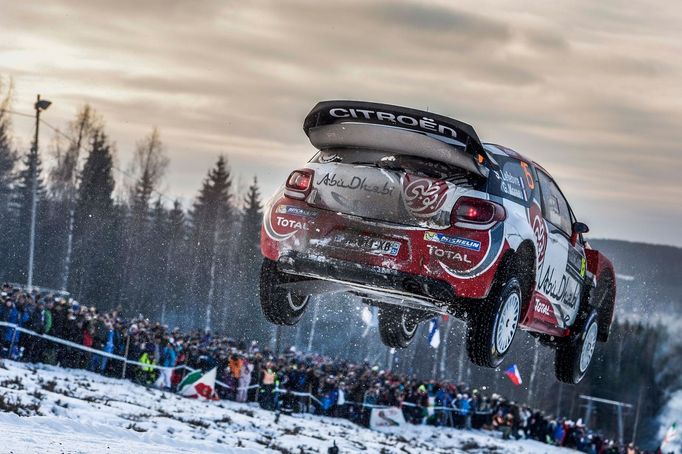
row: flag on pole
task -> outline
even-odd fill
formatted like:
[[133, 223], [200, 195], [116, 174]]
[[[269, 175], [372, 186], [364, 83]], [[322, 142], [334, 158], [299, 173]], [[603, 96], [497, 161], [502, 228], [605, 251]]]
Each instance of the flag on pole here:
[[428, 341], [432, 348], [437, 349], [439, 346], [441, 341], [440, 336], [440, 332], [439, 327], [438, 318], [435, 318], [430, 321], [429, 330]]
[[677, 439], [679, 434], [677, 428], [677, 424], [673, 423], [666, 433], [666, 434], [662, 443], [661, 448], [662, 448], [667, 444]]
[[205, 374], [200, 370], [195, 371], [187, 375], [178, 386], [179, 394], [186, 397], [210, 400], [218, 399], [215, 392], [216, 371], [215, 367]]
[[522, 382], [521, 376], [516, 364], [514, 364], [504, 371], [506, 372], [505, 373], [510, 380], [517, 386], [518, 386], [523, 383]]

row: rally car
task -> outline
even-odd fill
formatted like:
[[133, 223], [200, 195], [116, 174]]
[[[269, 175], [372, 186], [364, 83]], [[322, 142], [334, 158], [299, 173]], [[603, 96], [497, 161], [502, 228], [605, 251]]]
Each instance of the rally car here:
[[378, 307], [378, 324], [382, 341], [391, 348], [406, 347], [414, 337], [419, 323], [441, 314], [451, 314], [467, 322], [466, 348], [471, 361], [480, 366], [496, 368], [509, 350], [518, 328], [525, 330], [556, 350], [555, 368], [558, 381], [577, 384], [586, 373], [597, 341], [606, 342], [614, 314], [615, 276], [611, 262], [586, 242], [587, 225], [577, 221], [564, 195], [545, 168], [509, 148], [481, 142], [471, 125], [434, 113], [391, 105], [352, 101], [330, 101], [318, 103], [305, 119], [303, 129], [317, 152], [307, 164], [293, 172], [265, 208], [261, 237], [263, 260], [260, 283], [260, 302], [265, 317], [274, 324], [293, 325], [301, 319], [311, 295], [347, 291]]

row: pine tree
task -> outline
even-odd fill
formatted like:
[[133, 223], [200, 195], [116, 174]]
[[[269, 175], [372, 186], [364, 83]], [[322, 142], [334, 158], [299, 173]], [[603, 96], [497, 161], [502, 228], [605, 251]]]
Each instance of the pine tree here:
[[254, 176], [253, 184], [250, 186], [244, 202], [244, 213], [240, 241], [243, 247], [249, 254], [251, 259], [258, 249], [260, 238], [260, 232], [262, 220], [262, 205], [260, 191], [258, 185], [257, 178]]
[[179, 314], [185, 311], [191, 311], [193, 307], [184, 307], [183, 303], [187, 295], [187, 289], [189, 281], [186, 271], [189, 264], [188, 256], [187, 229], [185, 214], [180, 203], [177, 199], [168, 215], [168, 242], [166, 264], [166, 273], [167, 271], [165, 298], [161, 303], [161, 319], [163, 323], [167, 323], [169, 319], [177, 320]]
[[165, 319], [165, 307], [168, 291], [168, 254], [170, 238], [169, 214], [158, 197], [154, 205], [151, 215], [147, 263], [147, 267], [144, 271], [146, 276], [152, 278], [146, 280], [143, 289], [144, 303], [142, 309], [145, 314], [153, 314], [158, 319], [162, 314]]
[[133, 312], [145, 312], [152, 309], [155, 301], [150, 301], [150, 289], [160, 276], [153, 275], [151, 271], [154, 267], [152, 255], [151, 226], [152, 216], [150, 209], [151, 198], [168, 166], [168, 162], [158, 129], [154, 128], [150, 134], [138, 143], [131, 168], [131, 172], [138, 175], [134, 185], [131, 189], [129, 202], [130, 214], [126, 226], [125, 269], [125, 279], [126, 283], [123, 298], [124, 307]]
[[33, 206], [33, 186], [35, 177], [36, 189], [35, 193], [36, 201], [36, 225], [34, 259], [34, 284], [40, 284], [41, 270], [39, 264], [47, 252], [44, 246], [45, 233], [44, 224], [47, 217], [47, 207], [45, 201], [46, 191], [42, 175], [42, 163], [36, 147], [33, 144], [23, 161], [24, 168], [19, 172], [18, 183], [12, 194], [10, 210], [17, 214], [13, 224], [9, 229], [13, 244], [7, 257], [10, 262], [10, 279], [22, 283], [27, 281], [28, 273], [28, 262], [31, 230], [30, 229]]
[[113, 162], [111, 146], [103, 130], [97, 130], [93, 135], [88, 156], [83, 168], [80, 186], [78, 190], [74, 220], [74, 243], [72, 271], [69, 278], [69, 289], [77, 299], [89, 302], [94, 302], [105, 307], [112, 305], [118, 284], [114, 278], [117, 274], [117, 260], [116, 227], [119, 221], [112, 196], [115, 184], [112, 172]]
[[[192, 215], [192, 237], [191, 246], [193, 250], [191, 292], [194, 304], [205, 310], [203, 319], [197, 316], [196, 322], [203, 321], [205, 327], [210, 328], [219, 297], [223, 296], [229, 273], [228, 264], [232, 215], [231, 173], [224, 156], [220, 156], [214, 168], [210, 170], [205, 180], [195, 203]], [[192, 312], [196, 316], [197, 308]]]
[[[11, 85], [9, 91], [0, 101], [0, 212], [4, 214], [0, 218], [0, 278], [5, 279], [9, 278], [9, 267], [11, 263], [9, 256], [13, 247], [11, 234], [10, 233], [14, 223], [14, 213], [10, 206], [13, 185], [15, 180], [15, 175], [14, 171], [17, 161], [17, 155], [12, 145], [11, 134], [11, 121], [9, 111], [11, 104]], [[0, 80], [0, 95], [2, 95], [3, 87]]]
[[249, 188], [244, 200], [244, 209], [236, 247], [238, 251], [233, 261], [234, 275], [236, 279], [236, 287], [227, 307], [233, 316], [233, 320], [230, 324], [231, 331], [238, 338], [257, 340], [264, 343], [269, 339], [271, 328], [264, 320], [261, 313], [257, 292], [261, 260], [259, 244], [262, 219], [262, 203], [257, 181], [255, 177], [252, 184]]

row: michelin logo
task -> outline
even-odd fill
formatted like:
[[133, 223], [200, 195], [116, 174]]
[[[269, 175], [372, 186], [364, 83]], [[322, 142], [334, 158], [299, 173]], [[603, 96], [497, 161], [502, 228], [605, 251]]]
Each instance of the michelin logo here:
[[481, 245], [479, 241], [463, 238], [450, 236], [440, 233], [434, 232], [425, 232], [424, 236], [424, 240], [452, 246], [456, 246], [475, 251], [480, 251]]

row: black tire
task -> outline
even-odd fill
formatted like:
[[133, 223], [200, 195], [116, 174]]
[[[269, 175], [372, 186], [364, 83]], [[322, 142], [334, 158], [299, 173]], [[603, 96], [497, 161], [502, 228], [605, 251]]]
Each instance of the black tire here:
[[614, 291], [612, 278], [604, 272], [598, 278], [596, 287], [592, 291], [592, 297], [591, 306], [595, 308], [598, 312], [598, 321], [599, 331], [598, 340], [605, 343], [609, 337], [614, 308], [613, 303], [613, 293]]
[[[471, 362], [481, 367], [494, 368], [498, 367], [510, 349], [520, 321], [523, 300], [520, 281], [516, 278], [509, 278], [502, 287], [494, 288], [489, 296], [484, 300], [479, 308], [474, 309], [467, 319], [467, 340], [466, 344], [467, 352]], [[498, 337], [498, 331], [501, 333]]]
[[415, 336], [420, 322], [418, 315], [415, 311], [397, 306], [384, 306], [379, 309], [378, 318], [378, 325], [381, 339], [384, 344], [391, 348], [405, 348], [411, 343]]
[[276, 262], [268, 259], [264, 259], [261, 267], [259, 292], [260, 296], [261, 309], [265, 318], [273, 324], [291, 326], [296, 324], [302, 317], [307, 307], [309, 299], [309, 295], [302, 295], [283, 288], [279, 285], [294, 281], [296, 277], [288, 275], [277, 270]]
[[555, 358], [555, 374], [558, 381], [570, 384], [576, 384], [580, 382], [586, 374], [594, 354], [595, 347], [598, 339], [598, 329], [599, 324], [597, 311], [592, 311], [577, 323], [578, 330], [575, 336], [556, 347]]

